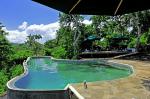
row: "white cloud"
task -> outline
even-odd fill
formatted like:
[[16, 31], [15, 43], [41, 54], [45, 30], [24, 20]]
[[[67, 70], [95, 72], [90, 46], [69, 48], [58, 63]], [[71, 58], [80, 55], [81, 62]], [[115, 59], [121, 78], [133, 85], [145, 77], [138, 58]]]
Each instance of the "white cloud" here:
[[27, 22], [23, 22], [22, 25], [21, 24], [18, 28], [22, 30], [25, 30], [27, 28], [28, 24]]
[[40, 34], [42, 36], [42, 40], [41, 38], [40, 42], [43, 43], [48, 40], [53, 39], [57, 38], [56, 37], [56, 30], [60, 29], [59, 28], [59, 22], [54, 22], [56, 23], [52, 23], [45, 25], [44, 24], [36, 25], [36, 24], [28, 26], [26, 29], [26, 32], [29, 36], [29, 34], [33, 35], [36, 34]]
[[56, 37], [56, 30], [60, 29], [59, 28], [59, 22], [52, 23], [44, 25], [45, 24], [36, 25], [38, 24], [29, 25], [29, 27], [27, 22], [23, 22], [19, 27], [18, 25], [18, 29], [14, 30], [9, 30], [5, 28], [3, 29], [5, 30], [10, 33], [9, 34], [8, 36], [7, 34], [7, 38], [10, 42], [17, 43], [23, 43], [25, 42], [28, 35], [31, 34], [31, 35], [40, 34], [42, 37], [43, 38], [38, 41], [42, 43], [43, 43], [48, 40], [53, 39], [57, 38]]
[[92, 21], [86, 20], [84, 20], [83, 23], [87, 25], [93, 24], [92, 23]]
[[27, 33], [25, 31], [13, 30], [7, 30], [8, 33], [9, 31], [9, 35], [6, 36], [9, 41], [15, 43], [24, 43], [26, 41]]
[[[28, 25], [28, 22], [23, 22], [19, 27], [18, 25], [18, 29], [14, 30], [9, 30], [6, 28], [3, 29], [5, 30], [10, 33], [8, 34], [10, 35], [7, 35], [8, 40], [13, 43], [24, 43], [26, 40], [27, 36], [31, 34], [31, 35], [40, 34], [42, 37], [43, 38], [38, 41], [42, 43], [43, 43], [48, 40], [55, 39], [56, 37], [56, 32], [59, 28], [59, 23], [58, 21], [53, 23], [47, 24], [41, 24], [37, 25], [39, 24]], [[92, 23], [91, 21], [85, 20], [84, 19], [83, 23], [88, 25]]]

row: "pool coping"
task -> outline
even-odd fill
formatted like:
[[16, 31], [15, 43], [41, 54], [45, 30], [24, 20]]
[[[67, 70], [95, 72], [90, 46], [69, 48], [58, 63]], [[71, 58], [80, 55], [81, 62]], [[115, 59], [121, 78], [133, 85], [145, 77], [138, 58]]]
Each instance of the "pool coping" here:
[[[53, 93], [54, 91], [64, 91], [65, 90], [65, 88], [64, 89], [46, 90], [46, 89], [39, 89], [39, 90], [36, 90], [34, 89], [32, 90], [32, 89], [23, 89], [23, 88], [18, 88], [14, 85], [16, 81], [24, 77], [28, 74], [28, 68], [27, 68], [27, 63], [31, 58], [34, 58], [35, 56], [32, 57], [28, 57], [26, 61], [23, 62], [23, 68], [24, 68], [24, 72], [21, 75], [17, 76], [8, 81], [6, 85], [7, 85], [8, 89], [11, 89], [11, 90], [18, 90], [18, 91], [52, 91]], [[42, 56], [42, 57], [48, 57], [48, 58], [51, 58], [51, 56]], [[41, 57], [41, 56], [40, 57]]]
[[[24, 89], [15, 87], [15, 85], [14, 85], [17, 80], [23, 78], [21, 77], [25, 77], [28, 73], [27, 62], [32, 58], [38, 58], [35, 56], [31, 57], [28, 57], [26, 61], [23, 62], [23, 66], [24, 70], [23, 74], [20, 75], [13, 78], [7, 82], [7, 88], [11, 90], [18, 91], [33, 91], [38, 92], [38, 91], [42, 92], [40, 91], [45, 92], [50, 92], [61, 91], [65, 91], [69, 89], [70, 90], [80, 99], [84, 99], [84, 97], [80, 94], [79, 93], [71, 84], [72, 83], [65, 85], [67, 86], [63, 89], [48, 90], [46, 89], [47, 90], [43, 89], [35, 90], [36, 89], [31, 90], [33, 89]], [[113, 64], [118, 64], [124, 66], [128, 66], [126, 67], [130, 68], [130, 69], [132, 73], [128, 76], [132, 76], [130, 75], [134, 74], [134, 70], [132, 66], [132, 65], [117, 63], [119, 62], [109, 61], [107, 60], [109, 59], [103, 59], [104, 61], [102, 62], [106, 62], [110, 64], [107, 64], [111, 66]], [[53, 59], [51, 60], [62, 61], [70, 61], [70, 60], [66, 59], [56, 59], [50, 56], [39, 56], [37, 57], [42, 57], [42, 58], [46, 57], [47, 59], [47, 57]], [[86, 61], [88, 60], [72, 60], [71, 61], [74, 62], [72, 61], [77, 62], [81, 61], [79, 62], [85, 62], [83, 61], [88, 62]], [[89, 62], [96, 61], [98, 60], [93, 59], [95, 60], [93, 60], [87, 61]], [[114, 68], [117, 68], [115, 65]], [[100, 82], [98, 81], [93, 81], [96, 82]], [[90, 83], [94, 83], [92, 82], [87, 82]], [[119, 79], [121, 79], [120, 77]]]
[[[14, 83], [19, 79], [21, 79], [21, 78], [26, 76], [28, 73], [27, 63], [30, 59], [32, 57], [28, 57], [26, 61], [23, 62], [23, 64], [24, 72], [20, 75], [15, 77], [8, 81], [6, 85], [9, 90], [20, 91], [26, 91], [30, 92], [28, 91], [41, 92], [54, 92], [58, 91], [56, 92], [61, 91], [67, 91], [68, 89], [72, 91], [76, 96], [77, 97], [79, 98], [77, 99], [84, 99], [84, 97], [77, 92], [77, 91], [72, 85], [68, 84], [66, 86], [64, 89], [48, 90], [42, 89], [44, 90], [37, 90], [27, 89], [23, 89], [15, 87]], [[53, 57], [49, 56], [40, 56], [43, 57], [48, 57], [52, 59], [55, 59]]]

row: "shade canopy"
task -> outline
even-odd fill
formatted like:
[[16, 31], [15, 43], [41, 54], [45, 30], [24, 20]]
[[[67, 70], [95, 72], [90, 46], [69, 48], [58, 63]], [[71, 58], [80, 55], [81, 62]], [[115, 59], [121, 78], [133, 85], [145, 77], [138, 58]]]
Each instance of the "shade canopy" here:
[[95, 15], [119, 15], [123, 14], [128, 13], [139, 11], [150, 9], [150, 7], [149, 0], [32, 0], [42, 4], [55, 9], [62, 12], [69, 14], [78, 14]]
[[88, 36], [85, 41], [91, 41], [100, 40], [102, 38], [92, 35], [90, 36]]

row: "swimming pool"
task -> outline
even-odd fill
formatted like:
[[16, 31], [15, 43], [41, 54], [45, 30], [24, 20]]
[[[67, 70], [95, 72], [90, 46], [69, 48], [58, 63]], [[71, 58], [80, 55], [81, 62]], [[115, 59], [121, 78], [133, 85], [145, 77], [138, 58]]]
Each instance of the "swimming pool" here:
[[107, 64], [103, 64], [96, 61], [91, 62], [87, 61], [81, 62], [83, 61], [77, 61], [61, 60], [61, 61], [53, 59], [48, 58], [34, 58], [36, 57], [32, 58], [27, 62], [27, 67], [28, 71], [27, 75], [17, 80], [14, 84], [15, 87], [21, 89], [43, 90], [55, 90], [64, 89], [68, 83], [81, 83], [84, 81], [90, 82], [106, 80], [111, 80], [126, 77], [130, 75], [131, 73], [132, 72], [128, 69], [118, 69], [111, 66]]

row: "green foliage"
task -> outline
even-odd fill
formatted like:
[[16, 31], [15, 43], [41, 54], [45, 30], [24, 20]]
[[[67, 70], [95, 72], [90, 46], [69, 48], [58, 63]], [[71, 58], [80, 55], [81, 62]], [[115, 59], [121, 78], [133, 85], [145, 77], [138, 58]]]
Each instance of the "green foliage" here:
[[59, 16], [60, 24], [60, 28], [57, 32], [57, 39], [56, 37], [57, 46], [62, 46], [65, 50], [67, 54], [66, 53], [66, 58], [71, 58], [75, 57], [79, 54], [80, 48], [80, 46], [79, 48], [81, 42], [83, 38], [82, 36], [84, 33], [83, 34], [84, 30], [84, 25], [82, 24], [83, 18], [83, 17], [79, 15], [70, 15], [62, 13], [61, 12]]
[[12, 60], [22, 59], [26, 59], [28, 57], [33, 55], [32, 52], [33, 51], [27, 50], [18, 50], [20, 51], [15, 51], [17, 52], [13, 54], [11, 58], [12, 58]]
[[6, 84], [8, 80], [7, 70], [9, 66], [10, 56], [9, 56], [11, 52], [11, 46], [7, 39], [6, 38], [7, 33], [3, 30], [2, 29], [3, 26], [2, 26], [0, 22], [0, 94], [3, 94], [6, 90]]
[[132, 38], [128, 45], [129, 48], [135, 48], [136, 46], [137, 38]]
[[145, 45], [150, 44], [150, 32], [149, 31], [144, 33], [143, 33], [140, 38], [140, 43], [141, 45]]
[[2, 30], [2, 27], [0, 23], [0, 70], [3, 68], [7, 68], [10, 56], [9, 58], [9, 54], [11, 53], [11, 46], [9, 42], [8, 41], [5, 36], [6, 36], [7, 33], [6, 32]]
[[17, 76], [21, 74], [22, 72], [23, 74], [23, 66], [19, 65], [17, 65], [12, 67], [11, 67], [9, 71], [9, 72], [8, 74], [4, 68], [4, 70], [0, 70], [0, 95], [1, 95], [6, 92], [6, 84], [8, 81], [9, 80], [12, 78]]
[[63, 46], [61, 47], [65, 48], [67, 54], [65, 55], [67, 55], [66, 58], [72, 58], [74, 56], [73, 51], [74, 50], [73, 45], [73, 35], [70, 29], [66, 27], [64, 28], [59, 29], [58, 34], [58, 38], [57, 36], [58, 41], [57, 39], [58, 45], [56, 46]]
[[109, 45], [109, 41], [105, 38], [104, 38], [100, 41], [96, 41], [96, 45], [97, 45], [101, 46], [103, 50], [107, 50], [106, 49]]
[[108, 16], [101, 16], [95, 15], [91, 17], [93, 30], [94, 34], [95, 34], [100, 37], [102, 37], [100, 38], [104, 37], [105, 28], [108, 22], [108, 20], [111, 18]]
[[48, 48], [44, 48], [45, 54], [47, 56], [52, 56], [51, 51], [52, 50]]
[[29, 49], [27, 45], [23, 44], [12, 44], [12, 53], [10, 55], [10, 65], [12, 66], [14, 64], [22, 64], [23, 61], [27, 59], [27, 57], [32, 56], [33, 56], [33, 54], [32, 50]]
[[20, 65], [16, 65], [11, 68], [10, 67], [10, 72], [11, 78], [15, 77], [23, 73], [23, 66], [19, 64]]
[[[94, 42], [96, 45], [101, 46], [104, 51], [108, 48], [111, 50], [112, 47], [118, 45], [116, 46], [128, 45], [129, 48], [133, 48], [137, 47], [138, 44], [145, 45], [146, 45], [150, 44], [150, 29], [149, 31], [150, 25], [150, 10], [146, 10], [148, 11], [144, 11], [128, 14], [115, 16], [109, 17], [111, 16], [91, 16], [91, 18], [92, 24], [88, 25], [84, 25], [83, 22], [84, 18], [82, 16], [78, 15], [70, 15], [62, 13], [59, 14], [59, 18], [60, 26], [59, 30], [57, 31], [57, 35], [56, 39], [45, 42], [44, 46], [37, 41], [38, 40], [42, 38], [40, 35], [30, 35], [28, 36], [26, 44], [10, 44], [6, 37], [8, 33], [1, 29], [3, 27], [0, 23], [0, 94], [4, 92], [6, 89], [5, 85], [7, 81], [11, 78], [21, 74], [23, 72], [23, 68], [20, 64], [29, 56], [38, 55], [43, 55], [43, 54], [45, 50], [45, 55], [51, 55], [56, 58], [67, 58], [72, 59], [77, 57], [81, 50], [82, 43], [87, 37], [92, 35], [96, 35], [96, 37], [101, 38], [101, 40]], [[127, 40], [123, 41], [120, 39], [125, 39], [123, 38], [128, 38]], [[119, 39], [122, 41], [117, 41], [114, 39]], [[92, 41], [91, 45], [94, 43]]]
[[14, 65], [16, 66], [11, 67], [9, 71], [9, 72], [8, 74], [4, 68], [4, 70], [0, 70], [0, 95], [1, 95], [6, 92], [6, 84], [8, 81], [10, 79], [19, 75], [23, 73], [23, 66], [19, 65]]
[[[52, 56], [56, 58], [66, 58], [67, 57], [66, 53], [68, 52], [66, 51], [67, 47], [69, 47], [69, 43], [71, 43], [66, 41], [68, 40], [69, 42], [69, 36], [65, 36], [68, 38], [64, 39], [66, 37], [62, 36], [66, 33], [68, 32], [66, 32], [62, 31], [64, 32], [58, 31], [62, 33], [63, 34], [59, 34], [59, 39], [56, 43], [56, 40], [50, 40], [44, 43], [45, 49], [44, 48], [45, 52], [45, 55], [50, 56]], [[60, 29], [62, 30], [64, 29]], [[58, 37], [57, 38], [58, 40]], [[66, 49], [65, 48], [66, 46]]]
[[41, 48], [44, 46], [35, 40], [38, 40], [42, 38], [42, 36], [40, 35], [32, 35], [30, 34], [27, 39], [27, 42], [26, 43], [33, 52], [34, 55], [38, 55], [42, 54], [38, 52], [40, 52], [44, 49]]
[[8, 80], [8, 75], [7, 75], [5, 70], [0, 70], [0, 95], [3, 94], [6, 90], [6, 84]]
[[49, 40], [44, 43], [45, 48], [52, 48], [56, 47], [56, 39], [52, 40]]
[[[22, 46], [18, 46], [17, 44], [10, 44], [8, 40], [6, 39], [6, 35], [9, 33], [7, 33], [2, 29], [2, 25], [0, 23], [0, 95], [4, 93], [6, 90], [6, 84], [7, 82], [10, 78], [15, 76], [21, 73], [23, 71], [19, 68], [23, 68], [18, 66], [18, 64], [15, 68], [11, 66], [17, 65], [15, 64], [17, 63], [16, 60], [20, 60], [22, 57], [26, 57], [26, 54], [29, 52], [24, 52], [22, 48]], [[22, 64], [22, 60], [21, 62], [18, 62]], [[13, 68], [11, 71], [10, 68]]]
[[150, 44], [150, 28], [149, 31], [147, 33], [147, 44]]
[[62, 59], [66, 58], [66, 53], [65, 48], [64, 48], [60, 46], [56, 47], [55, 46], [52, 50], [51, 48], [51, 55], [56, 58], [62, 58]]
[[140, 44], [142, 45], [146, 45], [148, 40], [146, 39], [148, 39], [146, 33], [144, 33], [140, 38]]
[[12, 58], [15, 59], [21, 59], [19, 58], [24, 59], [28, 57], [33, 55], [33, 53], [28, 47], [27, 45], [26, 47], [25, 43], [23, 46], [23, 44], [20, 44], [13, 46], [13, 51]]

